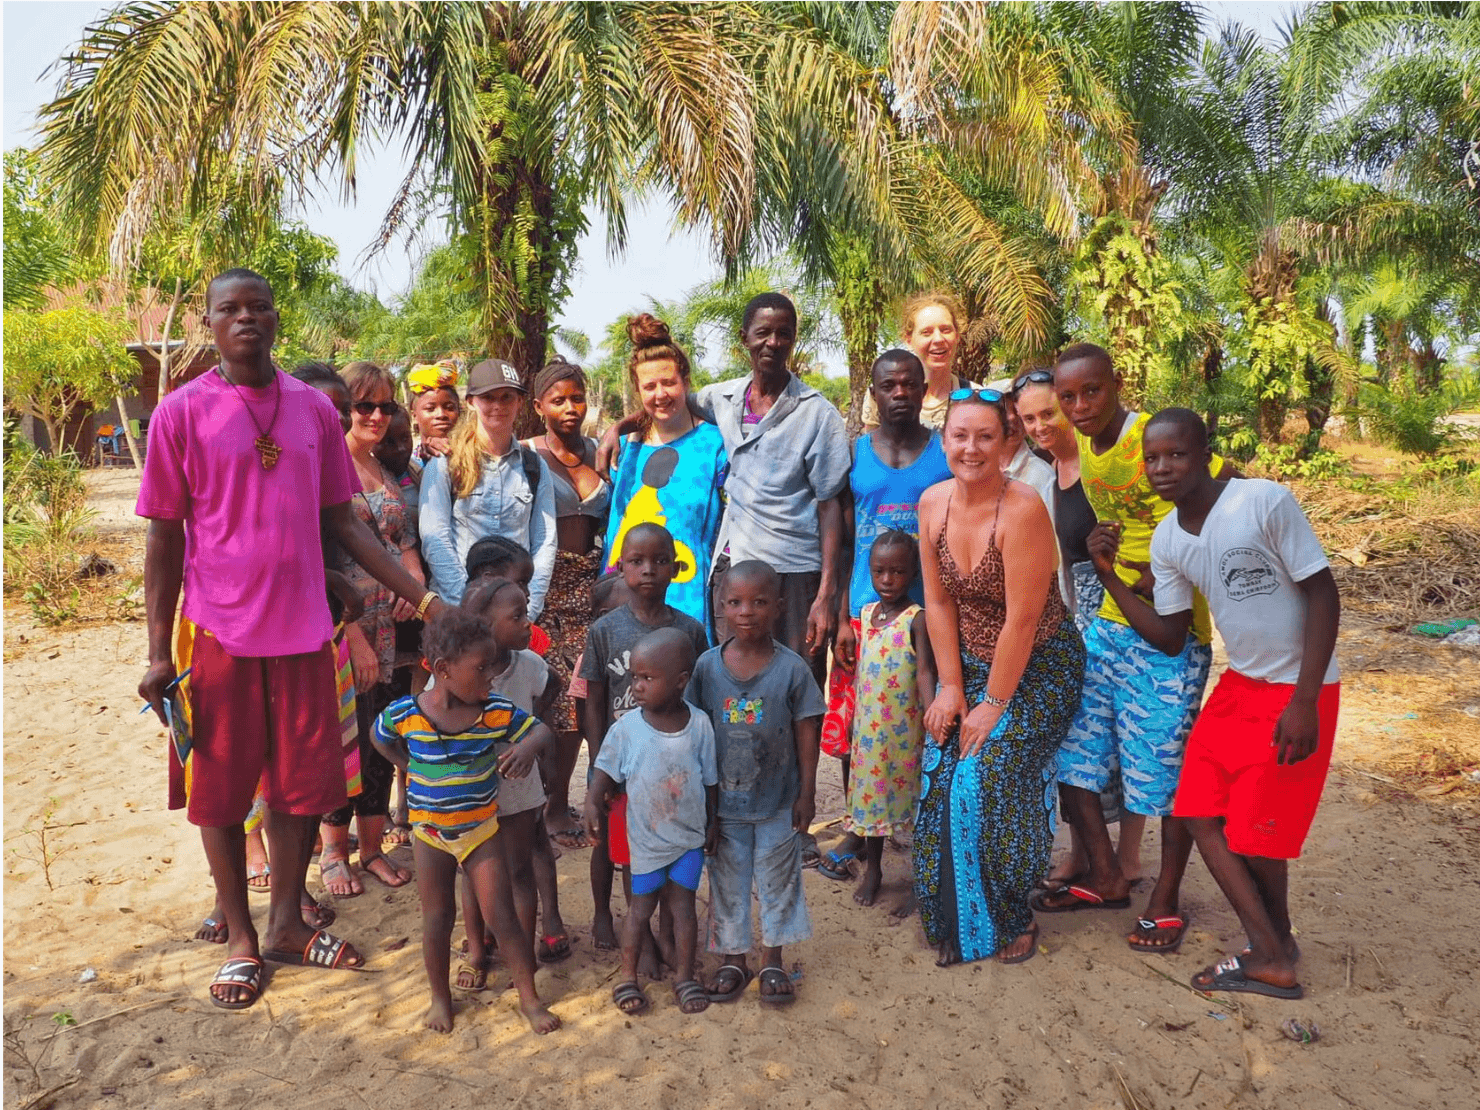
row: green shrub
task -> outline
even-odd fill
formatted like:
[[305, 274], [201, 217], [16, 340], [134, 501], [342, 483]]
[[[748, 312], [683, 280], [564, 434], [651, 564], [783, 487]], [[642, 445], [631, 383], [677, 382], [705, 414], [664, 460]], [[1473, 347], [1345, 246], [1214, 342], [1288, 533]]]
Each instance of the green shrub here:
[[1359, 403], [1351, 413], [1381, 441], [1407, 454], [1432, 456], [1472, 436], [1469, 430], [1448, 422], [1450, 416], [1480, 403], [1480, 378], [1468, 376], [1448, 383], [1438, 390], [1425, 393], [1401, 386], [1395, 388], [1379, 382], [1364, 383], [1359, 394]]
[[76, 581], [81, 547], [90, 536], [94, 510], [87, 505], [80, 461], [73, 452], [51, 455], [11, 451], [4, 470], [4, 589], [22, 593], [37, 619], [46, 624], [62, 624], [77, 617], [82, 593]]
[[1297, 444], [1260, 444], [1254, 451], [1251, 461], [1252, 468], [1263, 472], [1276, 480], [1305, 479], [1323, 479], [1345, 477], [1350, 471], [1350, 466], [1346, 459], [1334, 451], [1319, 449], [1306, 453], [1303, 447]]

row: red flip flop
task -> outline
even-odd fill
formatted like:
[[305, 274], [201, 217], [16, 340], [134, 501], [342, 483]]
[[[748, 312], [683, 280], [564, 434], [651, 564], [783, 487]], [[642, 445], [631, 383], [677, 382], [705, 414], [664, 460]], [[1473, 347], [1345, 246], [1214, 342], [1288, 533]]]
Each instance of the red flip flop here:
[[[1191, 921], [1190, 916], [1172, 915], [1151, 919], [1139, 918], [1136, 932], [1126, 939], [1131, 950], [1168, 955], [1177, 953], [1181, 948]], [[1171, 943], [1162, 945], [1138, 943], [1136, 937], [1146, 937], [1164, 930], [1175, 930], [1176, 934]]]
[[[1117, 899], [1107, 899], [1098, 893], [1085, 887], [1073, 885], [1050, 891], [1038, 891], [1029, 899], [1029, 905], [1035, 912], [1048, 914], [1074, 912], [1089, 909], [1121, 909], [1128, 908], [1130, 904], [1130, 895]], [[1047, 899], [1060, 897], [1066, 894], [1073, 897], [1074, 901], [1064, 904], [1051, 905], [1047, 903]]]

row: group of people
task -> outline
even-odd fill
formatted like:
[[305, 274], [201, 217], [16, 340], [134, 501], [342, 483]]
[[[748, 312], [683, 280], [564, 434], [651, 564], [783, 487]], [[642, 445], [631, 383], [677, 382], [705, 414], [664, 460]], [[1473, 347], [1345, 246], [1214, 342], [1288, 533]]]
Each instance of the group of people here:
[[[798, 316], [781, 293], [755, 297], [739, 322], [752, 373], [693, 390], [689, 359], [660, 319], [632, 318], [629, 376], [641, 409], [590, 439], [583, 371], [557, 360], [527, 378], [505, 361], [416, 365], [407, 373], [408, 412], [388, 371], [371, 363], [278, 370], [270, 358], [278, 317], [265, 279], [232, 269], [210, 283], [206, 313], [221, 365], [167, 397], [156, 411], [137, 512], [150, 520], [145, 564], [151, 662], [139, 691], [187, 740], [171, 747], [172, 799], [201, 830], [218, 897], [198, 936], [228, 945], [209, 997], [222, 1008], [247, 1008], [261, 995], [264, 960], [336, 968], [364, 966], [303, 882], [318, 837], [324, 885], [338, 897], [360, 893], [348, 831], [356, 817], [360, 871], [391, 887], [412, 881], [381, 845], [411, 842], [435, 1030], [452, 1028], [450, 945], [460, 888], [467, 952], [455, 985], [483, 989], [495, 945], [536, 1033], [559, 1027], [534, 986], [535, 964], [571, 955], [553, 870], [558, 849], [589, 850], [595, 946], [622, 951], [614, 1004], [629, 1015], [649, 1008], [643, 983], [671, 967], [683, 1014], [739, 999], [754, 978], [767, 1006], [796, 1000], [782, 949], [811, 938], [803, 869], [851, 882], [863, 907], [879, 900], [884, 843], [912, 836], [912, 891], [889, 912], [919, 915], [939, 962], [1032, 959], [1043, 915], [1128, 907], [1146, 818], [1162, 817], [1160, 873], [1127, 943], [1140, 951], [1177, 952], [1189, 927], [1179, 888], [1194, 842], [1248, 932], [1248, 947], [1193, 977], [1197, 988], [1300, 997], [1286, 876], [1312, 822], [1331, 754], [1340, 691], [1333, 654], [1340, 601], [1318, 540], [1283, 486], [1240, 476], [1210, 450], [1204, 423], [1188, 409], [1128, 412], [1110, 355], [1089, 343], [1068, 347], [1051, 366], [983, 386], [954, 372], [964, 314], [950, 295], [922, 294], [905, 304], [903, 345], [876, 360], [856, 442], [835, 407], [789, 369]], [[823, 855], [812, 836], [818, 760], [842, 761], [845, 839]], [[722, 963], [699, 981], [697, 892], [708, 870], [707, 947]], [[1231, 664], [1205, 707], [1212, 611]], [[570, 783], [584, 739], [591, 768], [581, 809], [570, 806]], [[1050, 871], [1055, 808], [1072, 828], [1072, 851]], [[268, 889], [267, 931], [259, 944], [247, 892]], [[521, 443], [514, 430], [527, 401], [546, 429]], [[752, 897], [759, 903], [760, 967], [751, 969]], [[611, 905], [619, 869], [627, 908], [619, 936]]]

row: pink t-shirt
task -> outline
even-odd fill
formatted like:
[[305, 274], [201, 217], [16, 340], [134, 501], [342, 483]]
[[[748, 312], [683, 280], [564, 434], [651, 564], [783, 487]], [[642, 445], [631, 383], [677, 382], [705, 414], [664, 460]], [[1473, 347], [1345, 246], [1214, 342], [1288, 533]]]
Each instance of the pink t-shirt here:
[[[320, 507], [347, 502], [359, 488], [336, 409], [321, 392], [278, 371], [275, 383], [262, 388], [233, 387], [213, 370], [165, 397], [151, 418], [145, 467], [135, 512], [142, 517], [186, 522], [182, 612], [199, 627], [214, 634], [232, 656], [271, 657], [316, 651], [331, 637], [332, 626], [326, 598]], [[254, 443], [258, 433], [246, 406], [282, 451], [272, 470], [264, 469]], [[273, 424], [273, 409], [280, 388], [280, 410]]]

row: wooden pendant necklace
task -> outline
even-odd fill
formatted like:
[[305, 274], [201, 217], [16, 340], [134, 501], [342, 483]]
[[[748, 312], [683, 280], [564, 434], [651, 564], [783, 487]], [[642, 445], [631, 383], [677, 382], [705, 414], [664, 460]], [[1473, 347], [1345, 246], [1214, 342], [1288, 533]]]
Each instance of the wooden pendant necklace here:
[[271, 434], [279, 414], [281, 397], [281, 384], [274, 369], [275, 396], [273, 413], [266, 429], [262, 427], [240, 389], [222, 368], [218, 367], [218, 372], [241, 400], [258, 434], [253, 444], [259, 455], [264, 470], [271, 470], [278, 460], [282, 450], [273, 439]]

